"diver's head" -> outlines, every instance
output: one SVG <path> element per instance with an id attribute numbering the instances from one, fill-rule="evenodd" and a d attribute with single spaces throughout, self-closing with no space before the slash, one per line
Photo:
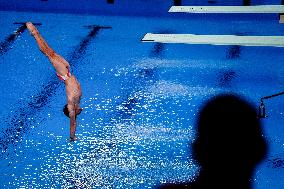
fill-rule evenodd
<path id="1" fill-rule="evenodd" d="M 63 108 L 63 111 L 66 116 L 70 118 L 69 114 L 68 105 L 67 103 Z M 80 114 L 82 110 L 83 109 L 78 107 L 76 110 L 76 116 Z"/>
<path id="2" fill-rule="evenodd" d="M 67 105 L 67 104 L 63 107 L 63 111 L 66 116 L 69 117 L 69 111 Z"/>

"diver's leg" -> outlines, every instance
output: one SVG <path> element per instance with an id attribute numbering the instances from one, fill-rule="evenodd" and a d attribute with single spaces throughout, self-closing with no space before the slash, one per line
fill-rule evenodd
<path id="1" fill-rule="evenodd" d="M 27 22 L 26 25 L 28 29 L 35 39 L 41 52 L 47 56 L 48 58 L 54 56 L 55 53 L 54 50 L 49 47 L 47 43 L 40 34 L 37 29 L 31 22 Z"/>
<path id="2" fill-rule="evenodd" d="M 67 72 L 68 74 L 69 65 L 67 61 L 62 57 L 56 53 L 53 49 L 49 47 L 47 43 L 40 34 L 36 27 L 30 22 L 27 22 L 26 25 L 28 29 L 35 39 L 41 52 L 48 57 L 52 64 L 56 70 L 58 74 L 63 75 L 65 75 Z"/>

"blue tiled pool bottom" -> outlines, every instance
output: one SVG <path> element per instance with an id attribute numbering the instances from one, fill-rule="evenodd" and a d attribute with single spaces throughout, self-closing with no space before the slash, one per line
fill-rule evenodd
<path id="1" fill-rule="evenodd" d="M 191 144 L 195 136 L 195 125 L 198 111 L 203 102 L 214 95 L 225 92 L 233 92 L 244 96 L 257 106 L 260 98 L 281 90 L 283 78 L 282 58 L 283 48 L 257 47 L 190 45 L 160 44 L 146 44 L 139 41 L 146 32 L 212 34 L 281 35 L 284 26 L 270 21 L 227 21 L 134 17 L 90 16 L 4 12 L 0 12 L 2 18 L 0 33 L 2 42 L 19 27 L 12 23 L 26 20 L 43 23 L 38 29 L 55 50 L 69 61 L 72 71 L 80 81 L 83 90 L 82 105 L 84 110 L 78 118 L 77 136 L 80 140 L 73 143 L 68 142 L 69 130 L 69 121 L 62 112 L 62 108 L 66 101 L 64 85 L 58 80 L 52 67 L 48 61 L 39 51 L 34 41 L 26 30 L 9 44 L 9 48 L 0 56 L 0 69 L 6 71 L 1 74 L 1 123 L 0 145 L 1 149 L 1 188 L 67 188 L 71 187 L 88 188 L 152 188 L 160 183 L 192 180 L 199 170 L 191 157 Z M 269 117 L 262 121 L 270 148 L 268 158 L 257 168 L 254 178 L 254 188 L 282 188 L 284 184 L 281 179 L 284 175 L 283 166 L 283 110 L 283 98 L 279 97 L 266 103 Z M 97 26 L 110 28 L 97 30 Z M 254 28 L 266 28 L 257 31 Z"/>

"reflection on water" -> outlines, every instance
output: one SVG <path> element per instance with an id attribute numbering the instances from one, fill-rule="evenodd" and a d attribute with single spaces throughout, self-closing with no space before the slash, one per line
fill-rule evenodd
<path id="1" fill-rule="evenodd" d="M 155 43 L 152 51 L 151 52 L 150 57 L 162 57 L 165 49 L 165 43 Z"/>
<path id="2" fill-rule="evenodd" d="M 31 146 L 34 151 L 38 153 L 38 157 L 45 157 L 40 160 L 41 164 L 39 168 L 33 160 L 30 165 L 24 168 L 24 174 L 17 178 L 12 182 L 12 186 L 19 186 L 20 183 L 33 183 L 34 187 L 38 186 L 59 187 L 67 188 L 71 186 L 86 188 L 109 188 L 110 186 L 116 188 L 134 188 L 138 187 L 149 188 L 161 181 L 176 180 L 190 180 L 194 175 L 197 168 L 190 160 L 188 153 L 187 143 L 193 140 L 193 136 L 192 129 L 190 125 L 192 119 L 185 114 L 192 115 L 194 111 L 190 104 L 193 99 L 186 96 L 180 96 L 178 88 L 172 91 L 174 85 L 157 94 L 150 92 L 143 91 L 132 94 L 135 98 L 129 99 L 127 103 L 121 103 L 120 98 L 114 97 L 110 99 L 102 99 L 100 96 L 84 101 L 83 104 L 86 110 L 80 116 L 78 137 L 81 139 L 74 143 L 66 143 L 63 138 L 59 138 L 47 135 L 48 140 L 43 138 L 40 144 L 35 143 L 34 139 L 28 139 L 26 142 L 27 146 L 22 150 L 27 152 Z M 28 176 L 35 172 L 42 181 L 34 180 Z M 128 116 L 122 116 L 118 112 L 125 112 Z M 25 154 L 26 157 L 33 159 L 31 155 Z"/>
<path id="3" fill-rule="evenodd" d="M 133 81 L 126 77 L 124 85 L 126 94 L 105 99 L 99 95 L 86 99 L 82 103 L 84 110 L 80 116 L 78 128 L 78 136 L 80 140 L 74 143 L 66 143 L 63 138 L 47 135 L 48 139 L 43 139 L 39 145 L 32 139 L 26 141 L 27 147 L 22 151 L 28 151 L 30 146 L 38 153 L 38 157 L 43 157 L 39 168 L 33 160 L 29 166 L 24 168 L 24 173 L 14 178 L 18 179 L 13 181 L 11 186 L 17 186 L 21 183 L 31 183 L 37 187 L 47 186 L 69 188 L 67 187 L 96 188 L 135 188 L 139 187 L 150 188 L 162 181 L 176 180 L 191 180 L 196 173 L 197 167 L 191 160 L 189 156 L 188 145 L 193 139 L 192 121 L 196 108 L 193 98 L 199 99 L 200 93 L 208 90 L 196 89 L 165 81 L 151 81 L 140 75 L 140 69 L 128 69 L 137 79 L 144 80 L 132 86 Z M 31 173 L 36 173 L 42 181 L 28 177 Z M 25 153 L 25 157 L 31 157 Z"/>
<path id="4" fill-rule="evenodd" d="M 233 59 L 240 58 L 241 54 L 241 46 L 235 45 L 234 46 L 230 46 L 227 51 L 226 58 L 229 59 Z"/>
<path id="5" fill-rule="evenodd" d="M 11 47 L 11 46 L 18 36 L 26 30 L 26 27 L 23 23 L 14 33 L 9 35 L 4 41 L 0 42 L 0 56 L 4 55 Z"/>
<path id="6" fill-rule="evenodd" d="M 228 71 L 220 71 L 218 74 L 218 86 L 225 87 L 231 87 L 232 83 L 232 81 L 237 75 L 235 71 L 231 70 L 226 70 Z"/>

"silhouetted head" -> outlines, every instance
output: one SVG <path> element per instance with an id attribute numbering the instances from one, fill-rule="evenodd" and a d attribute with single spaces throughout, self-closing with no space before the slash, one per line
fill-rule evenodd
<path id="1" fill-rule="evenodd" d="M 67 103 L 63 108 L 63 111 L 66 116 L 69 117 L 69 111 L 67 107 Z"/>
<path id="2" fill-rule="evenodd" d="M 266 142 L 264 140 L 260 122 L 257 118 L 256 110 L 248 103 L 235 95 L 220 95 L 215 97 L 207 102 L 199 114 L 197 133 L 197 137 L 193 145 L 193 153 L 196 160 L 200 163 L 201 167 L 208 169 L 212 168 L 217 170 L 220 168 L 226 169 L 226 166 L 233 171 L 234 167 L 239 170 L 243 168 L 246 169 L 253 169 L 253 167 L 265 157 L 267 150 Z"/>

